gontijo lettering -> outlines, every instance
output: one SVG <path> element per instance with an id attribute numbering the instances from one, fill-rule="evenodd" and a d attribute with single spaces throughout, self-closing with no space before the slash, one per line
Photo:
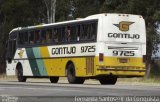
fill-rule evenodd
<path id="1" fill-rule="evenodd" d="M 60 47 L 52 48 L 52 55 L 66 54 L 75 54 L 76 52 L 76 47 L 74 46 L 70 46 L 72 47 Z"/>
<path id="2" fill-rule="evenodd" d="M 111 38 L 121 38 L 134 39 L 140 39 L 140 35 L 138 34 L 134 34 L 130 35 L 132 34 L 122 33 L 108 33 L 108 37 Z"/>

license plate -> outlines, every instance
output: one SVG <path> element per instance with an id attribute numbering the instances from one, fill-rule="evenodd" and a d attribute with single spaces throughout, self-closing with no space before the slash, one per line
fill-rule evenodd
<path id="1" fill-rule="evenodd" d="M 127 63 L 129 61 L 125 58 L 120 58 L 119 61 L 121 63 Z"/>

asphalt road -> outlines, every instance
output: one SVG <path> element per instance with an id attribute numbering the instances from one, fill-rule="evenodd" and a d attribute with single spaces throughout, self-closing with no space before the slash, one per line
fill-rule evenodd
<path id="1" fill-rule="evenodd" d="M 0 102 L 92 102 L 119 102 L 125 102 L 129 98 L 128 102 L 133 102 L 131 101 L 137 102 L 136 98 L 137 99 L 139 100 L 143 96 L 148 96 L 143 98 L 146 98 L 150 97 L 155 99 L 147 102 L 158 102 L 160 101 L 160 97 L 153 97 L 156 96 L 160 96 L 160 86 L 156 86 L 128 85 L 83 85 L 63 84 L 42 83 L 36 82 L 38 83 L 29 82 L 25 83 L 13 82 L 0 82 Z M 113 96 L 114 100 L 111 100 Z M 144 101 L 140 101 L 138 102 L 142 102 Z"/>

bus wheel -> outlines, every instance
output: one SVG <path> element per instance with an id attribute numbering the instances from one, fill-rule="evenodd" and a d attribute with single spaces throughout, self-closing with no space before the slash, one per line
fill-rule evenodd
<path id="1" fill-rule="evenodd" d="M 21 65 L 18 65 L 17 69 L 16 70 L 17 74 L 17 78 L 19 82 L 26 82 L 27 78 L 23 76 L 23 69 Z"/>
<path id="2" fill-rule="evenodd" d="M 99 77 L 99 82 L 103 85 L 114 85 L 117 81 L 117 77 L 101 77 L 100 79 Z"/>
<path id="3" fill-rule="evenodd" d="M 59 77 L 50 77 L 50 82 L 53 83 L 57 83 L 59 79 Z"/>
<path id="4" fill-rule="evenodd" d="M 67 74 L 68 82 L 71 84 L 83 84 L 85 80 L 84 78 L 80 77 L 76 77 L 75 73 L 75 69 L 73 64 L 72 63 L 68 65 L 67 68 Z"/>

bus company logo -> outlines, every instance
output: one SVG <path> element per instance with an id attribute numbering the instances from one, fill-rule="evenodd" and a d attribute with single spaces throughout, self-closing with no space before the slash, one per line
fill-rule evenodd
<path id="1" fill-rule="evenodd" d="M 119 28 L 119 30 L 124 31 L 128 31 L 129 30 L 129 26 L 135 22 L 133 22 L 132 22 L 123 21 L 119 22 L 119 24 L 112 24 Z"/>
<path id="2" fill-rule="evenodd" d="M 21 59 L 23 56 L 24 50 L 20 50 L 18 54 Z"/>

